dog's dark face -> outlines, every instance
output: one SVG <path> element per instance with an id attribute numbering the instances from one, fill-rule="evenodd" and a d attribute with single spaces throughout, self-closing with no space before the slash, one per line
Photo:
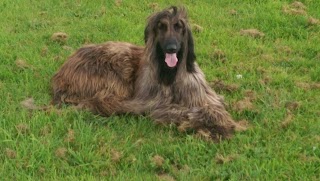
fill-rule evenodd
<path id="1" fill-rule="evenodd" d="M 185 31 L 185 26 L 183 22 L 179 18 L 175 17 L 166 17 L 161 19 L 160 19 L 157 25 L 155 32 L 157 36 L 156 37 L 158 45 L 159 53 L 161 53 L 166 56 L 165 57 L 165 62 L 169 68 L 173 68 L 177 66 L 179 61 L 179 57 L 181 60 L 182 56 L 178 54 L 180 53 L 181 55 L 181 46 L 182 46 L 184 42 L 183 42 Z"/>
<path id="2" fill-rule="evenodd" d="M 193 40 L 191 33 L 188 27 L 186 13 L 184 9 L 179 9 L 176 7 L 172 7 L 155 14 L 149 18 L 149 21 L 145 30 L 145 43 L 149 46 L 153 47 L 155 51 L 154 60 L 158 64 L 159 72 L 159 77 L 169 84 L 173 82 L 178 68 L 182 61 L 187 61 L 186 64 L 187 71 L 192 72 L 194 69 L 194 64 L 195 58 Z"/>

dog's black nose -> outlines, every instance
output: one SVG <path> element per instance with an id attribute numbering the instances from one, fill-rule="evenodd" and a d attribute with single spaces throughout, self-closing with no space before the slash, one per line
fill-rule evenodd
<path id="1" fill-rule="evenodd" d="M 166 46 L 166 49 L 167 53 L 175 53 L 177 50 L 177 45 L 175 44 L 170 44 Z"/>

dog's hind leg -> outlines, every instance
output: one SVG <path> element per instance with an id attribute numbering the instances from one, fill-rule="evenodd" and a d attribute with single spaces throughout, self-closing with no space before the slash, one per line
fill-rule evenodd
<path id="1" fill-rule="evenodd" d="M 76 105 L 76 108 L 83 109 L 90 111 L 95 114 L 96 114 L 107 117 L 116 114 L 120 114 L 118 113 L 122 112 L 123 106 L 122 101 L 123 103 L 124 98 L 120 97 L 110 93 L 111 94 L 104 94 L 103 96 L 99 95 L 97 97 L 97 95 L 90 99 L 83 100 Z"/>

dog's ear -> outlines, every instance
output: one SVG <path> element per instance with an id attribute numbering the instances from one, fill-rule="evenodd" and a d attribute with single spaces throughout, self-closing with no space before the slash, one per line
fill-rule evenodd
<path id="1" fill-rule="evenodd" d="M 154 14 L 148 17 L 147 22 L 147 24 L 144 31 L 144 38 L 145 44 L 147 43 L 150 38 L 152 38 L 152 34 L 155 30 L 154 29 L 156 26 L 156 24 L 159 18 L 158 14 L 160 13 L 155 13 L 157 14 Z"/>
<path id="2" fill-rule="evenodd" d="M 149 35 L 149 30 L 150 32 L 149 28 L 150 29 L 148 24 L 145 28 L 144 33 L 144 37 L 145 45 L 147 43 Z"/>
<path id="3" fill-rule="evenodd" d="M 189 29 L 191 28 L 187 28 L 187 37 L 188 41 L 187 46 L 188 51 L 187 54 L 187 61 L 186 63 L 187 67 L 187 71 L 189 72 L 193 72 L 195 70 L 194 63 L 196 59 L 196 56 L 194 50 L 194 43 L 191 30 Z"/>

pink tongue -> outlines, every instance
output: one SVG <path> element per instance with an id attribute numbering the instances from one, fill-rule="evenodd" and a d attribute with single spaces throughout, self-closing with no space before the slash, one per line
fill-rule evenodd
<path id="1" fill-rule="evenodd" d="M 167 66 L 171 67 L 175 67 L 178 61 L 176 54 L 177 53 L 170 54 L 166 53 L 166 56 L 165 61 L 167 64 Z"/>

